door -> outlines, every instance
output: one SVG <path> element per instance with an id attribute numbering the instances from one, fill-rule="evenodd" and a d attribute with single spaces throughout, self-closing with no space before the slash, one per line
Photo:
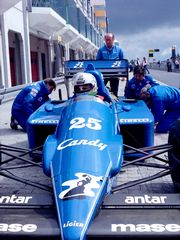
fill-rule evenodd
<path id="1" fill-rule="evenodd" d="M 10 61 L 10 65 L 11 79 L 11 84 L 12 86 L 16 86 L 17 83 L 16 82 L 15 66 L 15 48 L 10 47 L 9 49 Z"/>
<path id="2" fill-rule="evenodd" d="M 32 77 L 32 81 L 34 82 L 39 80 L 38 64 L 38 53 L 36 52 L 31 51 L 31 65 Z"/>

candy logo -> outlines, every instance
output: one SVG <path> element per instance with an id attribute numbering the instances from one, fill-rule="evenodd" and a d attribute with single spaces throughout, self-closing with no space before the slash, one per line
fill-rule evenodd
<path id="1" fill-rule="evenodd" d="M 90 141 L 86 139 L 77 140 L 72 138 L 68 139 L 67 139 L 59 144 L 57 148 L 57 150 L 61 150 L 68 147 L 80 145 L 88 145 L 98 147 L 100 151 L 104 150 L 107 146 L 106 144 L 101 143 L 99 139 L 95 140 L 90 140 Z"/>

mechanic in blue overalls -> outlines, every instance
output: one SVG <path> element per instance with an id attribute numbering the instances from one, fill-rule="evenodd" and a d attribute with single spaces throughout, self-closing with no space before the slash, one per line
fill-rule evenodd
<path id="1" fill-rule="evenodd" d="M 180 89 L 173 87 L 164 85 L 160 85 L 152 87 L 148 85 L 141 90 L 140 97 L 142 99 L 146 102 L 154 116 L 154 118 L 156 126 L 156 132 L 159 133 L 164 133 L 168 132 L 172 124 L 176 119 L 180 118 Z"/>
<path id="2" fill-rule="evenodd" d="M 107 33 L 104 38 L 105 42 L 105 45 L 99 49 L 97 53 L 96 60 L 120 60 L 124 58 L 124 55 L 122 49 L 118 46 L 114 44 L 115 37 L 114 34 L 110 33 Z M 105 77 L 104 82 L 106 86 L 109 80 L 110 81 L 110 85 L 111 91 L 117 98 L 118 94 L 119 78 L 115 77 L 113 78 L 106 78 Z"/>
<path id="3" fill-rule="evenodd" d="M 140 93 L 142 88 L 149 84 L 152 86 L 159 85 L 159 83 L 149 75 L 145 75 L 145 72 L 143 67 L 141 66 L 135 66 L 133 74 L 134 75 L 133 78 L 128 81 L 127 82 L 125 89 L 125 97 L 129 99 L 139 99 L 140 97 Z"/>
<path id="4" fill-rule="evenodd" d="M 11 120 L 10 127 L 13 129 L 17 130 L 19 125 L 24 129 L 22 130 L 26 131 L 26 124 L 29 117 L 35 110 L 39 108 L 42 104 L 48 100 L 49 100 L 49 96 L 48 95 L 52 93 L 52 91 L 56 89 L 56 84 L 53 79 L 49 78 L 46 79 L 41 81 L 27 86 L 22 89 L 18 94 L 15 99 L 12 105 L 11 114 Z"/>

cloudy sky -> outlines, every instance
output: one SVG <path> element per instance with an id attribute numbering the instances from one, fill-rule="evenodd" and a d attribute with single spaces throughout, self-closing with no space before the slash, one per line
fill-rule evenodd
<path id="1" fill-rule="evenodd" d="M 143 56 L 148 57 L 148 49 L 160 49 L 160 53 L 154 53 L 154 58 L 158 60 L 165 60 L 171 57 L 171 49 L 174 44 L 176 47 L 176 53 L 180 53 L 180 0 L 106 0 L 107 16 L 109 20 L 109 32 L 113 32 L 119 42 L 122 49 L 124 50 L 125 58 L 130 59 L 142 58 Z"/>

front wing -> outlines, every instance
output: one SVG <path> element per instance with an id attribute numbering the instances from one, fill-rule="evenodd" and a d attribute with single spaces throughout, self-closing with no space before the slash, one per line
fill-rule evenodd
<path id="1" fill-rule="evenodd" d="M 153 195 L 151 194 L 138 196 L 142 203 L 127 203 L 131 200 L 136 202 L 138 198 L 134 195 L 120 194 L 119 193 L 106 197 L 99 212 L 92 223 L 87 234 L 87 239 L 111 239 L 113 238 L 120 239 L 124 238 L 129 239 L 157 239 L 161 238 L 165 239 L 168 238 L 179 239 L 180 226 L 179 203 L 180 194 L 159 194 Z M 32 199 L 25 207 L 22 203 L 17 206 L 17 204 L 1 204 L 0 209 L 1 218 L 0 227 L 0 237 L 4 239 L 54 239 L 61 239 L 60 234 L 60 230 L 57 221 L 56 210 L 54 207 L 52 195 L 42 194 L 31 194 Z"/>

